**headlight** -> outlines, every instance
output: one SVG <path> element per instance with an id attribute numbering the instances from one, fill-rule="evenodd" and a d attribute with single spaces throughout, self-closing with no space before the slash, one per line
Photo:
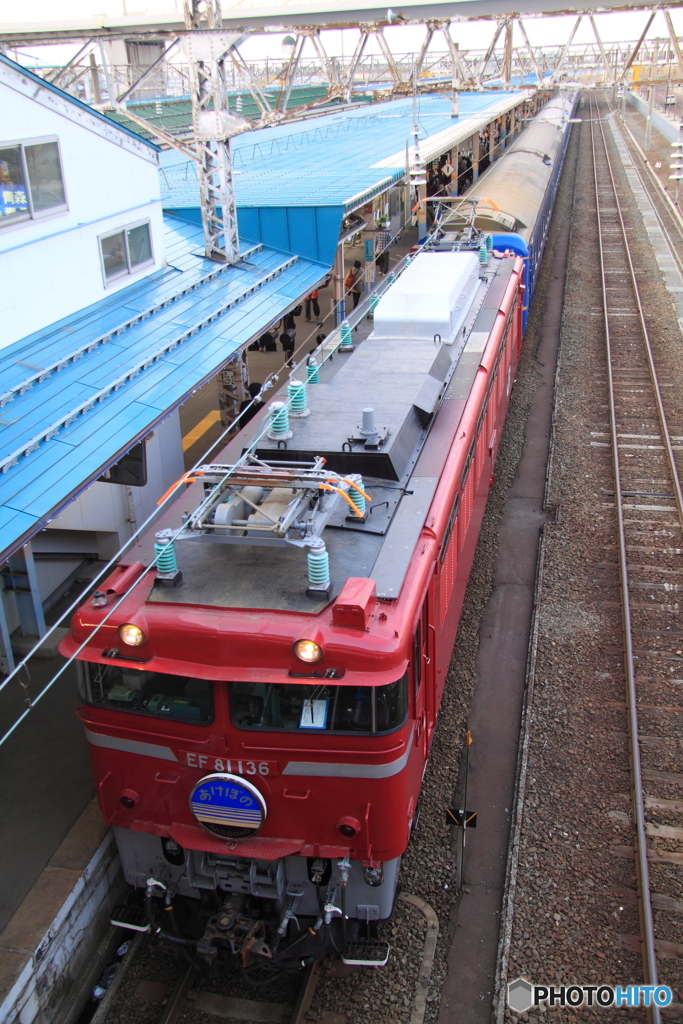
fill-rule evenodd
<path id="1" fill-rule="evenodd" d="M 294 650 L 297 657 L 304 662 L 310 663 L 318 661 L 322 656 L 322 649 L 315 641 L 303 639 L 296 642 L 294 646 Z"/>
<path id="2" fill-rule="evenodd" d="M 138 646 L 143 643 L 145 639 L 145 635 L 142 629 L 134 624 L 128 623 L 119 627 L 119 635 L 123 642 L 131 646 Z"/>

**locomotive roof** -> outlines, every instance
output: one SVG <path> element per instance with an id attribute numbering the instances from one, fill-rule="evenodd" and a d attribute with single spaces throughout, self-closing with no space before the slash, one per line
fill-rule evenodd
<path id="1" fill-rule="evenodd" d="M 224 543 L 216 536 L 190 536 L 176 542 L 177 561 L 184 578 L 176 589 L 151 587 L 148 602 L 317 613 L 338 593 L 348 577 L 372 577 L 379 598 L 397 598 L 487 341 L 516 261 L 492 258 L 486 278 L 477 280 L 475 298 L 454 344 L 446 345 L 437 337 L 378 337 L 381 318 L 376 310 L 376 330 L 350 354 L 337 354 L 320 367 L 320 384 L 308 386 L 309 417 L 289 421 L 293 434 L 285 450 L 263 436 L 254 454 L 266 460 L 309 461 L 322 454 L 327 468 L 343 474 L 362 473 L 363 485 L 372 498 L 365 522 L 347 516 L 348 506 L 340 501 L 322 535 L 330 557 L 331 595 L 307 596 L 306 559 L 304 551 L 285 542 L 280 546 L 253 546 L 245 536 L 241 543 Z M 362 443 L 351 443 L 366 405 L 375 408 L 378 431 L 390 430 L 378 450 L 366 450 Z M 221 454 L 222 461 L 234 462 L 263 428 L 264 409 Z M 165 516 L 161 525 L 178 528 L 193 496 L 202 501 L 203 487 L 196 482 Z M 423 253 L 416 260 L 436 270 L 445 254 Z"/>

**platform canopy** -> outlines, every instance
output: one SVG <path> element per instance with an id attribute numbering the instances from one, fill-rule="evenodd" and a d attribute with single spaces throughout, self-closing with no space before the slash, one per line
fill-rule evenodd
<path id="1" fill-rule="evenodd" d="M 409 98 L 321 115 L 314 120 L 278 125 L 237 136 L 233 142 L 236 205 L 241 238 L 256 241 L 331 265 L 338 245 L 343 218 L 360 211 L 374 197 L 403 183 L 406 169 L 406 139 L 412 135 L 413 105 Z M 534 93 L 503 91 L 462 93 L 459 117 L 453 118 L 450 99 L 443 95 L 421 96 L 417 108 L 419 155 L 416 162 L 425 164 L 464 142 L 513 108 L 522 105 Z M 190 160 L 173 150 L 166 150 L 159 159 L 163 207 L 180 217 L 200 224 L 199 194 L 196 170 Z"/>
<path id="2" fill-rule="evenodd" d="M 201 228 L 166 217 L 166 268 L 43 330 L 1 350 L 0 360 L 0 563 L 9 557 L 196 390 L 214 376 L 241 348 L 321 280 L 325 266 L 259 245 L 242 245 L 242 259 L 232 266 L 219 266 L 203 258 Z"/>

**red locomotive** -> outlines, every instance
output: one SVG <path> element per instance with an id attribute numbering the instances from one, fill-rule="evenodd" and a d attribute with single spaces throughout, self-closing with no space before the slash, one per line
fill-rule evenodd
<path id="1" fill-rule="evenodd" d="M 352 350 L 348 337 L 324 365 L 295 368 L 286 388 L 227 446 L 220 463 L 204 466 L 136 551 L 134 564 L 120 565 L 76 615 L 60 651 L 78 657 L 83 703 L 78 712 L 87 730 L 102 814 L 115 829 L 125 878 L 145 893 L 152 926 L 180 937 L 210 961 L 222 948 L 242 955 L 243 963 L 290 966 L 345 944 L 344 957 L 351 962 L 384 963 L 389 949 L 377 940 L 377 925 L 393 912 L 401 856 L 408 843 L 522 342 L 523 259 L 492 255 L 481 237 L 474 251 L 420 252 L 381 297 L 370 337 Z M 183 920 L 159 912 L 177 894 Z"/>

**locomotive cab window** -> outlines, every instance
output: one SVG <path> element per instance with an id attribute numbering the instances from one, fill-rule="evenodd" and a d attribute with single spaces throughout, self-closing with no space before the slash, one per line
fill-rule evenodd
<path id="1" fill-rule="evenodd" d="M 275 731 L 320 731 L 339 733 L 358 733 L 373 734 L 390 732 L 402 726 L 407 716 L 407 673 L 401 679 L 382 687 L 348 686 L 334 686 L 319 684 L 281 684 L 230 682 L 229 687 L 230 708 L 233 724 L 239 728 Z"/>
<path id="2" fill-rule="evenodd" d="M 112 710 L 125 711 L 178 721 L 207 724 L 213 720 L 213 685 L 210 681 L 149 671 L 129 669 L 120 666 L 85 663 L 77 663 L 79 672 L 79 691 L 82 698 L 89 703 Z"/>

